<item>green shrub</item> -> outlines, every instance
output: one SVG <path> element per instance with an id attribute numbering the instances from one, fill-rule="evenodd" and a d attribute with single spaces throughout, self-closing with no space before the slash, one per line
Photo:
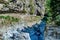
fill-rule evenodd
<path id="1" fill-rule="evenodd" d="M 54 22 L 54 24 L 58 26 L 59 24 L 60 26 L 60 9 L 59 11 L 60 5 L 60 0 L 46 0 L 46 6 L 45 4 L 47 18 L 48 19 L 47 21 L 48 23 L 52 22 L 50 23 Z"/>
<path id="2" fill-rule="evenodd" d="M 14 22 L 18 22 L 20 19 L 14 17 L 8 16 L 0 16 L 0 19 L 5 19 L 0 23 L 3 24 L 10 24 Z"/>

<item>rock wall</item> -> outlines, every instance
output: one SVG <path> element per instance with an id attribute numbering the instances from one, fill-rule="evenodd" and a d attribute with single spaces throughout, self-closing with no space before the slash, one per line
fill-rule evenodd
<path id="1" fill-rule="evenodd" d="M 11 11 L 12 10 L 20 12 L 22 11 L 25 12 L 26 10 L 26 13 L 34 14 L 41 15 L 41 14 L 44 15 L 45 10 L 44 6 L 45 2 L 45 0 L 4 0 L 4 3 L 0 3 L 5 5 L 2 7 L 4 8 L 0 7 L 1 12 L 2 11 L 6 11 L 10 10 Z"/>

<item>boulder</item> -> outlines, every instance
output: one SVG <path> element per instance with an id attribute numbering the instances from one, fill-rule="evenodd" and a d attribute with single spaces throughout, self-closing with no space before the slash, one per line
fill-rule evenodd
<path id="1" fill-rule="evenodd" d="M 3 40 L 31 40 L 29 34 L 29 33 L 22 32 L 20 29 L 21 32 L 20 32 L 16 30 L 12 29 L 3 34 Z"/>
<path id="2" fill-rule="evenodd" d="M 2 9 L 4 5 L 5 4 L 0 4 L 0 10 L 2 10 Z"/>

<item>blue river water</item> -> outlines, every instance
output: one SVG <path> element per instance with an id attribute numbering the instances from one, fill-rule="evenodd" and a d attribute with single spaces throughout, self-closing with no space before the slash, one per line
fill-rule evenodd
<path id="1" fill-rule="evenodd" d="M 4 33 L 4 35 L 3 35 L 3 40 L 45 40 L 44 38 L 46 38 L 44 37 L 44 31 L 46 26 L 46 22 L 45 19 L 42 19 L 40 23 L 37 23 L 31 26 L 31 27 L 28 26 L 27 27 L 23 27 L 23 29 L 20 27 L 21 25 L 18 25 L 20 28 L 12 29 L 7 31 L 6 33 Z M 28 36 L 27 38 L 29 39 L 23 39 L 26 38 L 25 36 Z M 24 36 L 25 33 L 29 33 Z M 16 25 L 15 27 L 17 27 Z M 23 33 L 23 34 L 20 34 Z M 29 36 L 28 35 L 29 34 Z M 21 29 L 21 30 L 20 29 Z M 23 36 L 22 36 L 23 35 Z"/>
<path id="2" fill-rule="evenodd" d="M 33 25 L 32 26 L 32 27 L 27 26 L 29 27 L 27 28 L 25 28 L 22 30 L 21 31 L 29 33 L 30 37 L 31 40 L 44 40 L 44 32 L 46 24 L 47 23 L 43 20 L 42 19 L 41 23 L 37 24 L 37 23 Z"/>

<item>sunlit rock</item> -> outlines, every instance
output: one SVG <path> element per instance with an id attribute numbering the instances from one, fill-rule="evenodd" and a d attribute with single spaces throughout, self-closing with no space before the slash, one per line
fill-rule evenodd
<path id="1" fill-rule="evenodd" d="M 1 9 L 3 10 L 1 11 L 8 11 L 10 9 L 6 7 L 5 7 Z"/>
<path id="2" fill-rule="evenodd" d="M 20 30 L 18 31 L 13 29 L 8 31 L 4 34 L 3 35 L 3 40 L 31 40 L 29 36 L 29 33 L 25 33 Z M 20 31 L 20 32 L 19 33 L 19 31 Z"/>
<path id="3" fill-rule="evenodd" d="M 23 11 L 23 12 L 26 11 L 28 14 L 32 14 L 32 15 L 44 16 L 44 13 L 45 13 L 45 7 L 44 7 L 45 1 L 44 0 L 4 0 L 4 2 L 5 2 L 4 5 L 10 9 L 14 10 L 18 12 L 18 11 Z M 1 7 L 0 7 L 0 10 L 1 10 Z M 4 7 L 2 7 L 3 9 Z M 5 3 L 6 3 L 6 4 Z M 6 11 L 7 11 L 7 10 Z M 13 11 L 14 12 L 14 11 Z"/>
<path id="4" fill-rule="evenodd" d="M 0 10 L 2 10 L 2 9 L 4 5 L 5 4 L 0 4 Z"/>

